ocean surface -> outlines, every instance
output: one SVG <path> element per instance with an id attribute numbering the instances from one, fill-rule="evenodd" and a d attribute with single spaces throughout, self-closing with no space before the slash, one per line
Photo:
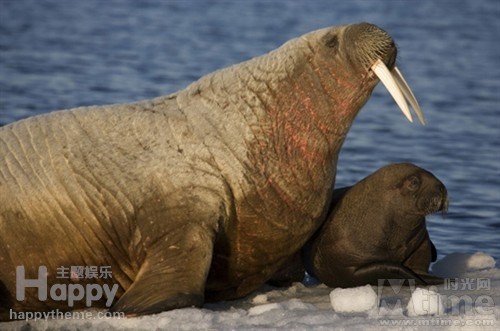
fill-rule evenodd
<path id="1" fill-rule="evenodd" d="M 376 1 L 147 1 L 125 0 L 118 1 L 80 0 L 0 0 L 0 125 L 45 112 L 82 106 L 130 102 L 168 94 L 184 87 L 201 76 L 217 69 L 246 60 L 274 49 L 289 39 L 322 27 L 365 21 L 377 24 L 393 36 L 398 46 L 398 65 L 405 75 L 424 111 L 428 126 L 407 122 L 383 86 L 379 86 L 356 120 L 343 147 L 338 166 L 337 187 L 351 185 L 387 163 L 409 161 L 434 173 L 448 188 L 450 203 L 448 214 L 428 216 L 428 230 L 441 256 L 454 252 L 472 253 L 482 251 L 500 259 L 500 0 L 456 1 Z"/>

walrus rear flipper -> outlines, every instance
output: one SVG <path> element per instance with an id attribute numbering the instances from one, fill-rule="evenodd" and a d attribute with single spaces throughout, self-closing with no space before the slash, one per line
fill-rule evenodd
<path id="1" fill-rule="evenodd" d="M 204 291 L 205 283 L 212 257 L 212 252 L 214 233 L 201 226 L 196 226 L 189 229 L 183 228 L 184 236 L 174 243 L 170 241 L 161 240 L 148 250 L 147 256 L 139 271 L 136 279 L 121 298 L 111 307 L 110 311 L 120 311 L 128 315 L 137 315 L 152 314 L 173 309 L 194 306 L 201 306 L 204 301 Z"/>

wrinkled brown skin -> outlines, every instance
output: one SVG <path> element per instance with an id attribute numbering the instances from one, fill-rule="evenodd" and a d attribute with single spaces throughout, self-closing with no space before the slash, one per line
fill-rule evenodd
<path id="1" fill-rule="evenodd" d="M 302 36 L 267 54 L 205 76 L 177 93 L 138 103 L 80 108 L 46 114 L 15 122 L 0 129 L 0 288 L 4 311 L 71 309 L 63 302 L 39 301 L 34 288 L 25 301 L 15 301 L 15 267 L 25 265 L 27 278 L 36 278 L 39 265 L 47 265 L 49 285 L 62 282 L 54 277 L 59 266 L 112 266 L 113 279 L 90 279 L 90 283 L 117 283 L 120 287 L 111 310 L 137 315 L 202 304 L 207 300 L 233 299 L 246 295 L 266 282 L 284 261 L 299 250 L 325 219 L 334 183 L 338 153 L 354 118 L 368 99 L 378 80 L 368 68 L 380 57 L 390 69 L 395 65 L 396 49 L 390 36 L 373 25 L 363 23 L 318 30 Z M 104 306 L 104 300 L 93 307 Z"/>
<path id="2" fill-rule="evenodd" d="M 444 185 L 428 171 L 408 163 L 402 163 L 385 166 L 351 187 L 335 190 L 332 202 L 332 209 L 328 218 L 323 225 L 308 242 L 303 249 L 304 264 L 308 272 L 322 282 L 331 287 L 353 287 L 367 284 L 378 285 L 379 280 L 394 279 L 412 280 L 411 283 L 422 285 L 438 284 L 444 282 L 441 278 L 428 274 L 429 264 L 436 259 L 436 250 L 429 237 L 426 227 L 425 216 L 438 211 L 446 211 L 448 204 L 447 191 Z"/>

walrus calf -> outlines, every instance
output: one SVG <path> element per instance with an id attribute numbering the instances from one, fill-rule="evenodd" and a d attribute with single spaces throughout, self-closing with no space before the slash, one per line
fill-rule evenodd
<path id="1" fill-rule="evenodd" d="M 406 116 L 411 120 L 407 100 L 423 124 L 423 118 L 417 102 L 395 65 L 397 51 L 393 40 L 385 31 L 371 24 L 362 23 L 317 30 L 290 41 L 270 53 L 207 75 L 177 93 L 138 103 L 72 109 L 29 118 L 0 128 L 0 294 L 2 311 L 40 311 L 89 307 L 106 307 L 132 315 L 154 313 L 170 309 L 203 304 L 205 300 L 231 299 L 244 296 L 267 281 L 285 260 L 298 251 L 325 219 L 334 185 L 338 153 L 354 119 L 381 78 Z M 104 277 L 95 271 L 105 267 L 106 272 Z"/>
<path id="2" fill-rule="evenodd" d="M 444 185 L 428 171 L 408 163 L 386 165 L 351 187 L 335 190 L 332 203 L 333 207 L 327 220 L 306 245 L 303 252 L 304 263 L 308 272 L 330 287 L 353 287 L 368 284 L 377 285 L 379 280 L 390 279 L 410 279 L 421 285 L 437 284 L 444 282 L 441 278 L 428 274 L 428 269 L 431 262 L 436 260 L 436 250 L 429 237 L 426 227 L 425 216 L 438 211 L 446 211 L 448 204 L 447 191 Z"/>

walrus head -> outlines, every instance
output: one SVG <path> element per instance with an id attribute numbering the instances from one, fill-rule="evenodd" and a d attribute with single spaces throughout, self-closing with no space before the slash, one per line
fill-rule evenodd
<path id="1" fill-rule="evenodd" d="M 439 211 L 446 212 L 448 207 L 448 198 L 447 191 L 443 183 L 431 173 L 410 163 L 388 165 L 380 170 L 387 171 L 389 180 L 394 182 L 390 184 L 400 197 L 398 201 L 401 210 L 405 210 L 405 212 L 418 216 L 425 216 Z"/>
<path id="2" fill-rule="evenodd" d="M 425 216 L 439 211 L 446 212 L 448 207 L 448 202 L 447 191 L 444 185 L 435 177 L 431 173 L 419 168 L 419 170 L 407 176 L 401 184 L 400 190 L 402 195 L 411 196 L 415 202 L 415 210 L 422 215 Z"/>
<path id="3" fill-rule="evenodd" d="M 377 78 L 381 81 L 391 94 L 403 113 L 409 121 L 413 121 L 407 102 L 411 105 L 421 123 L 425 125 L 423 114 L 415 97 L 396 65 L 397 47 L 389 34 L 380 28 L 370 23 L 361 23 L 320 30 L 320 42 L 309 43 L 322 46 L 324 50 L 315 53 L 328 57 L 334 56 L 346 61 L 336 61 L 340 63 L 349 63 L 352 70 L 359 74 L 354 76 L 362 79 L 369 89 L 378 83 Z M 337 81 L 347 81 L 346 77 L 353 77 L 351 72 L 342 75 L 338 68 L 334 68 Z"/>

